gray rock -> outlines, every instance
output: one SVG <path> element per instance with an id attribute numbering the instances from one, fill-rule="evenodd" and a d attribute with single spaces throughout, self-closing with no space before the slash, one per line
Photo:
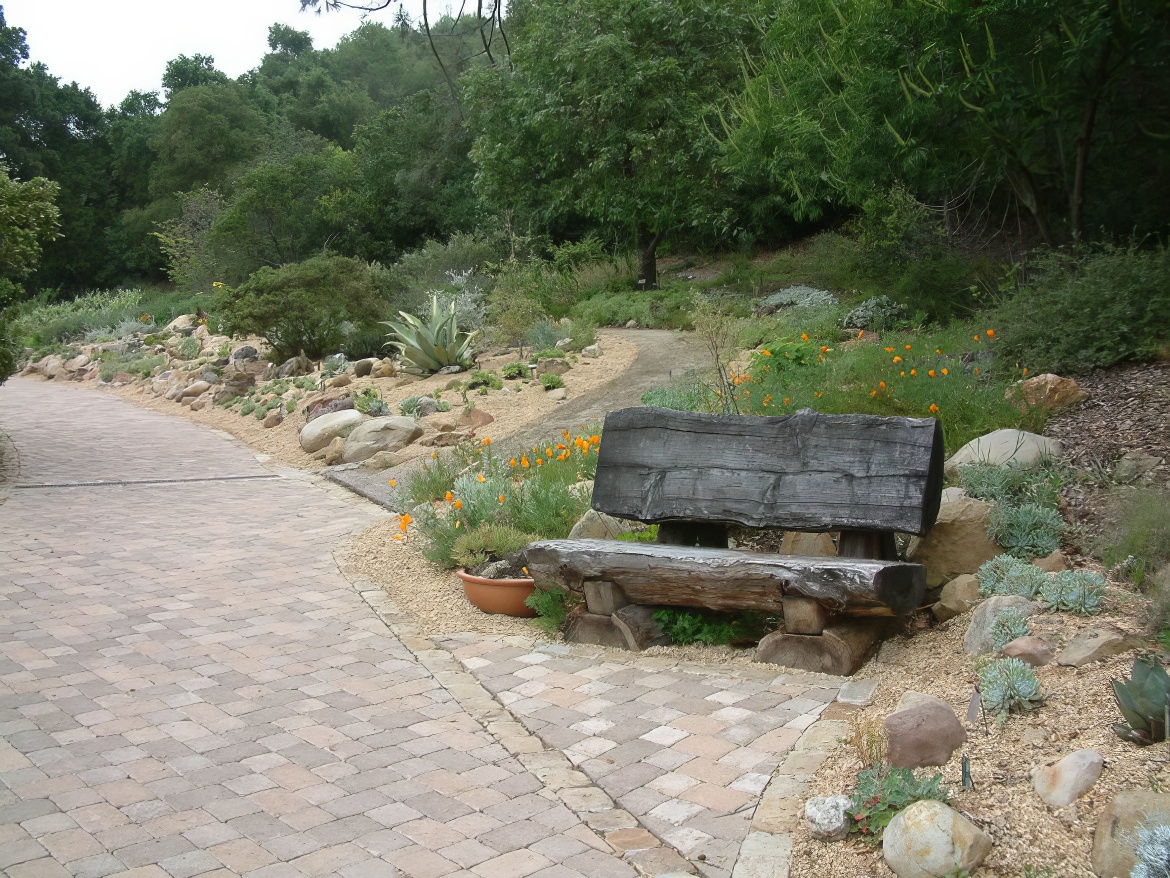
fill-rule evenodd
<path id="1" fill-rule="evenodd" d="M 84 354 L 78 354 L 78 355 L 64 362 L 63 367 L 67 372 L 75 372 L 80 370 L 89 364 L 90 358 Z"/>
<path id="2" fill-rule="evenodd" d="M 597 358 L 602 354 L 598 344 L 593 344 L 583 348 L 581 352 L 583 357 L 592 358 Z"/>
<path id="3" fill-rule="evenodd" d="M 564 388 L 555 388 L 546 392 L 549 399 L 560 401 L 567 399 L 567 390 Z"/>
<path id="4" fill-rule="evenodd" d="M 966 732 L 950 706 L 938 699 L 930 699 L 896 711 L 886 717 L 883 722 L 887 735 L 887 762 L 894 767 L 914 768 L 946 765 L 954 751 L 966 741 Z"/>
<path id="5" fill-rule="evenodd" d="M 938 697 L 908 689 L 899 699 L 895 707 L 895 712 L 905 710 L 925 704 L 931 704 L 940 705 L 944 707 L 950 708 L 949 704 Z"/>
<path id="6" fill-rule="evenodd" d="M 399 451 L 424 435 L 424 429 L 414 418 L 399 416 L 389 416 L 373 419 L 360 425 L 348 434 L 343 454 L 344 463 L 354 463 L 364 461 L 379 452 L 388 451 Z"/>
<path id="7" fill-rule="evenodd" d="M 1007 657 L 1017 658 L 1030 665 L 1038 667 L 1050 664 L 1055 655 L 1055 649 L 1049 642 L 1041 638 L 1033 636 L 1024 636 L 1015 639 L 1005 645 L 1002 651 L 1003 655 Z"/>
<path id="8" fill-rule="evenodd" d="M 1025 618 L 1031 615 L 1038 609 L 1037 605 L 1020 596 L 993 596 L 980 603 L 974 613 L 963 640 L 964 651 L 971 655 L 979 655 L 992 652 L 991 629 L 997 617 L 1007 609 L 1017 609 Z"/>
<path id="9" fill-rule="evenodd" d="M 300 445 L 304 451 L 311 454 L 324 448 L 337 437 L 346 437 L 360 425 L 364 419 L 361 413 L 351 409 L 338 411 L 320 415 L 304 426 L 299 435 Z"/>
<path id="10" fill-rule="evenodd" d="M 1139 451 L 1131 451 L 1122 456 L 1115 464 L 1113 474 L 1114 481 L 1123 484 L 1128 484 L 1138 481 L 1156 469 L 1162 462 L 1162 458 L 1153 456 Z M 67 362 L 66 368 L 70 368 Z"/>
<path id="11" fill-rule="evenodd" d="M 567 350 L 572 344 L 573 340 L 570 336 L 570 338 L 561 339 L 553 346 L 560 350 Z"/>
<path id="12" fill-rule="evenodd" d="M 633 523 L 612 517 L 596 510 L 590 508 L 574 526 L 569 535 L 569 539 L 617 539 L 620 534 L 632 532 L 637 529 Z"/>
<path id="13" fill-rule="evenodd" d="M 456 374 L 464 371 L 463 366 L 457 365 L 452 365 L 446 366 L 438 370 L 437 374 L 443 375 Z"/>
<path id="14" fill-rule="evenodd" d="M 362 463 L 366 469 L 378 471 L 394 467 L 399 465 L 404 462 L 404 458 L 397 452 L 383 451 L 376 453 Z"/>
<path id="15" fill-rule="evenodd" d="M 354 363 L 354 377 L 366 377 L 371 375 L 375 367 L 380 367 L 382 361 L 377 358 L 368 358 L 359 360 Z"/>
<path id="16" fill-rule="evenodd" d="M 1056 660 L 1059 665 L 1078 667 L 1116 655 L 1143 646 L 1141 638 L 1128 635 L 1112 625 L 1102 625 L 1095 628 L 1080 632 L 1056 655 Z"/>
<path id="17" fill-rule="evenodd" d="M 208 384 L 213 385 L 220 383 L 220 378 L 215 372 L 207 371 L 201 374 L 202 380 L 207 382 Z"/>
<path id="18" fill-rule="evenodd" d="M 417 410 L 419 417 L 426 417 L 438 413 L 438 403 L 433 397 L 427 396 L 419 398 L 418 403 Z"/>
<path id="19" fill-rule="evenodd" d="M 1034 466 L 1049 458 L 1060 458 L 1061 446 L 1057 440 L 1024 431 L 1009 429 L 1001 429 L 973 440 L 962 447 L 945 464 L 945 471 L 952 474 L 961 464 L 983 462 L 1001 465 L 1010 463 L 1022 466 Z"/>
<path id="20" fill-rule="evenodd" d="M 165 328 L 166 331 L 174 333 L 182 333 L 192 329 L 195 325 L 195 318 L 191 315 L 182 315 L 169 322 Z"/>
<path id="21" fill-rule="evenodd" d="M 262 422 L 262 426 L 267 429 L 273 428 L 281 424 L 284 419 L 284 411 L 282 407 L 277 407 L 268 412 Z"/>
<path id="22" fill-rule="evenodd" d="M 843 840 L 848 834 L 851 822 L 848 812 L 851 806 L 851 799 L 843 795 L 828 797 L 815 797 L 808 800 L 805 805 L 805 817 L 806 825 L 812 837 L 824 841 L 834 841 Z"/>
<path id="23" fill-rule="evenodd" d="M 536 367 L 533 374 L 538 378 L 545 374 L 550 374 L 563 375 L 571 370 L 571 365 L 565 358 L 542 358 L 537 360 Z"/>
<path id="24" fill-rule="evenodd" d="M 190 400 L 189 407 L 191 411 L 198 411 L 202 410 L 211 404 L 212 400 L 212 393 L 206 392 L 196 397 Z"/>
<path id="25" fill-rule="evenodd" d="M 347 373 L 342 373 L 328 379 L 325 383 L 326 388 L 339 388 L 347 386 L 352 383 L 353 378 Z"/>
<path id="26" fill-rule="evenodd" d="M 637 327 L 637 321 L 631 318 L 625 325 L 625 329 L 633 329 Z"/>
<path id="27" fill-rule="evenodd" d="M 286 378 L 297 377 L 310 374 L 314 371 L 313 363 L 306 357 L 301 356 L 297 356 L 289 359 L 280 365 L 277 371 L 277 376 L 281 378 Z"/>
<path id="28" fill-rule="evenodd" d="M 1033 773 L 1033 788 L 1043 801 L 1052 808 L 1061 808 L 1071 803 L 1092 788 L 1102 773 L 1104 761 L 1100 753 L 1092 749 L 1083 749 L 1074 752 L 1054 763 L 1036 769 Z"/>
<path id="29" fill-rule="evenodd" d="M 943 502 L 935 525 L 926 537 L 915 537 L 907 548 L 907 560 L 927 566 L 927 587 L 940 586 L 964 574 L 974 574 L 984 562 L 1002 553 L 1002 549 L 987 536 L 987 517 L 994 508 L 994 504 L 970 498 L 960 492 Z"/>
<path id="30" fill-rule="evenodd" d="M 336 437 L 324 448 L 324 462 L 326 466 L 332 466 L 342 462 L 346 440 L 341 437 Z"/>
<path id="31" fill-rule="evenodd" d="M 1170 825 L 1170 794 L 1160 794 L 1142 790 L 1120 792 L 1101 813 L 1095 830 L 1091 859 L 1092 870 L 1101 878 L 1129 878 L 1136 861 L 1135 847 L 1141 829 L 1161 825 Z"/>
<path id="32" fill-rule="evenodd" d="M 1067 559 L 1060 550 L 1057 550 L 1042 558 L 1038 558 L 1031 561 L 1032 564 L 1047 573 L 1053 573 L 1062 571 L 1068 569 Z"/>
<path id="33" fill-rule="evenodd" d="M 232 361 L 246 361 L 258 359 L 259 353 L 255 347 L 250 345 L 244 345 L 232 352 L 230 359 Z"/>
<path id="34" fill-rule="evenodd" d="M 972 607 L 980 600 L 978 580 L 974 574 L 963 574 L 953 579 L 942 587 L 939 599 L 932 607 L 932 611 L 938 621 L 943 622 L 967 612 Z"/>
<path id="35" fill-rule="evenodd" d="M 211 384 L 203 380 L 197 380 L 183 389 L 179 397 L 180 399 L 184 399 L 192 397 L 197 397 L 211 389 Z"/>
<path id="36" fill-rule="evenodd" d="M 992 848 L 992 839 L 972 822 L 943 803 L 931 800 L 922 800 L 912 804 L 894 816 L 883 835 L 883 855 L 887 864 L 899 878 L 938 878 L 962 870 L 973 872 L 983 861 Z"/>

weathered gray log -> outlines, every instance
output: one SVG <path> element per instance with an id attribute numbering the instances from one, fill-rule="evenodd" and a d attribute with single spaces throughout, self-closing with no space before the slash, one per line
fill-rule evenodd
<path id="1" fill-rule="evenodd" d="M 848 529 L 926 534 L 936 519 L 941 499 L 944 457 L 941 428 L 937 420 L 859 415 L 822 415 L 807 409 L 782 417 L 719 416 L 644 407 L 613 411 L 606 416 L 592 499 L 593 508 L 617 517 L 647 522 L 690 521 L 738 523 L 747 526 L 813 531 Z"/>
<path id="2" fill-rule="evenodd" d="M 822 633 L 829 621 L 829 612 L 821 603 L 813 599 L 795 595 L 786 595 L 783 599 L 783 612 L 784 630 L 789 634 L 818 635 Z"/>
<path id="3" fill-rule="evenodd" d="M 614 623 L 611 616 L 588 613 L 583 606 L 580 605 L 570 613 L 565 625 L 565 641 L 572 643 L 581 643 L 608 647 L 627 648 L 626 638 Z"/>
<path id="4" fill-rule="evenodd" d="M 727 549 L 696 548 L 600 540 L 557 540 L 532 543 L 525 550 L 525 565 L 541 587 L 567 587 L 580 592 L 586 580 L 601 580 L 617 584 L 627 599 L 634 604 L 688 606 L 722 610 L 755 609 L 770 611 L 781 610 L 784 595 L 797 595 L 815 599 L 830 610 L 853 615 L 907 615 L 919 605 L 925 593 L 925 569 L 921 565 L 890 561 L 774 555 Z"/>
<path id="5" fill-rule="evenodd" d="M 627 648 L 638 653 L 649 646 L 670 644 L 670 640 L 653 617 L 653 608 L 637 605 L 628 605 L 612 614 L 611 619 L 615 626 L 622 634 L 625 639 Z"/>
<path id="6" fill-rule="evenodd" d="M 776 664 L 796 669 L 845 676 L 852 675 L 861 667 L 886 632 L 886 627 L 879 620 L 863 619 L 841 619 L 826 627 L 822 635 L 800 635 L 777 631 L 769 633 L 759 643 L 755 657 L 756 662 Z"/>
<path id="7" fill-rule="evenodd" d="M 587 611 L 591 613 L 609 616 L 626 606 L 630 603 L 617 585 L 611 582 L 597 581 L 584 582 L 584 592 Z"/>

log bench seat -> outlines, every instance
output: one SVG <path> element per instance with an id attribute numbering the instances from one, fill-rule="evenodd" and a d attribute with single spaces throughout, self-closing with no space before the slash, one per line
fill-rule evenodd
<path id="1" fill-rule="evenodd" d="M 925 535 L 933 524 L 941 502 L 943 446 L 938 420 L 854 415 L 822 415 L 807 409 L 781 417 L 720 416 L 641 407 L 610 412 L 604 424 L 591 507 L 612 517 L 658 524 L 658 543 L 568 539 L 535 542 L 525 549 L 525 563 L 539 588 L 573 591 L 585 600 L 566 625 L 568 640 L 637 649 L 666 641 L 652 617 L 655 606 L 683 606 L 725 611 L 754 610 L 783 613 L 784 628 L 762 638 L 756 659 L 825 673 L 853 674 L 893 621 L 915 611 L 925 596 L 925 568 L 897 560 L 894 533 Z M 837 557 L 812 557 L 752 552 L 728 548 L 728 527 L 735 525 L 748 528 L 840 533 Z"/>

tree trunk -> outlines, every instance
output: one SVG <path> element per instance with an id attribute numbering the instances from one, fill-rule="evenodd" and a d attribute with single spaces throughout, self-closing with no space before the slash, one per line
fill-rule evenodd
<path id="1" fill-rule="evenodd" d="M 1101 95 L 1108 73 L 1108 64 L 1112 49 L 1112 40 L 1108 40 L 1104 46 L 1095 71 L 1097 86 L 1085 109 L 1081 129 L 1075 140 L 1076 149 L 1073 187 L 1070 199 L 1070 228 L 1072 236 L 1075 241 L 1081 240 L 1083 233 L 1083 205 L 1085 194 L 1085 182 L 1093 132 Z"/>
<path id="2" fill-rule="evenodd" d="M 661 239 L 661 233 L 651 231 L 645 223 L 639 223 L 636 232 L 636 244 L 639 260 L 639 274 L 638 281 L 640 289 L 657 289 L 656 248 Z"/>

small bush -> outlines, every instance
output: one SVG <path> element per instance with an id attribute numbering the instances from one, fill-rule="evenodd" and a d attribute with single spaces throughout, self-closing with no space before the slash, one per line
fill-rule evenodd
<path id="1" fill-rule="evenodd" d="M 1124 565 L 1135 583 L 1140 586 L 1160 568 L 1170 563 L 1170 492 L 1163 488 L 1128 488 L 1117 491 L 1110 501 L 1107 518 L 1111 523 L 1096 541 L 1095 547 L 1108 566 Z"/>
<path id="2" fill-rule="evenodd" d="M 732 618 L 726 614 L 679 607 L 666 607 L 654 611 L 653 617 L 673 643 L 682 645 L 696 643 L 703 643 L 709 645 L 727 645 L 736 637 L 736 627 Z"/>
<path id="3" fill-rule="evenodd" d="M 1020 659 L 1012 658 L 1000 658 L 987 661 L 979 670 L 979 688 L 984 707 L 1002 717 L 1010 713 L 1033 709 L 1043 698 L 1040 684 L 1032 668 Z"/>
<path id="4" fill-rule="evenodd" d="M 572 320 L 568 329 L 568 336 L 572 339 L 571 350 L 579 350 L 591 346 L 596 343 L 596 328 L 594 325 L 577 320 Z"/>
<path id="5" fill-rule="evenodd" d="M 1002 650 L 1007 644 L 1018 638 L 1029 635 L 1027 619 L 1019 610 L 1012 608 L 1007 608 L 997 615 L 990 629 L 990 639 L 993 650 L 997 652 Z"/>
<path id="6" fill-rule="evenodd" d="M 893 301 L 885 295 L 868 298 L 852 309 L 842 320 L 842 326 L 881 332 L 901 328 L 907 323 L 904 306 Z"/>
<path id="7" fill-rule="evenodd" d="M 946 803 L 950 797 L 949 791 L 942 784 L 942 774 L 936 774 L 928 778 L 918 779 L 909 768 L 890 768 L 879 765 L 859 772 L 858 783 L 849 813 L 852 818 L 851 831 L 859 833 L 868 840 L 875 843 L 880 840 L 885 829 L 897 813 L 918 800 L 934 800 Z"/>
<path id="8" fill-rule="evenodd" d="M 511 362 L 502 367 L 501 371 L 501 375 L 504 380 L 515 380 L 527 378 L 529 371 L 526 365 L 520 362 Z"/>
<path id="9" fill-rule="evenodd" d="M 416 396 L 410 396 L 399 402 L 399 410 L 402 415 L 408 417 L 413 417 L 417 418 L 419 415 L 419 409 L 420 397 Z"/>
<path id="10" fill-rule="evenodd" d="M 509 525 L 493 523 L 484 523 L 458 537 L 454 543 L 452 558 L 456 565 L 469 569 L 476 567 L 488 561 L 498 561 L 522 549 L 540 538 L 532 534 L 525 533 Z"/>
<path id="11" fill-rule="evenodd" d="M 668 387 L 651 389 L 642 394 L 641 401 L 643 405 L 683 411 L 710 412 L 714 396 L 710 389 L 697 378 L 692 372 L 672 382 Z"/>
<path id="12" fill-rule="evenodd" d="M 192 360 L 199 356 L 200 352 L 200 344 L 198 340 L 193 337 L 185 337 L 180 342 L 177 348 L 177 352 L 180 359 L 187 360 Z"/>
<path id="13" fill-rule="evenodd" d="M 826 308 L 835 306 L 837 302 L 835 297 L 829 292 L 804 285 L 794 285 L 781 290 L 758 301 L 755 306 L 756 312 L 760 314 L 770 314 L 782 308 Z"/>
<path id="14" fill-rule="evenodd" d="M 1017 505 L 1027 502 L 1055 508 L 1059 504 L 1061 481 L 1059 472 L 1051 467 L 1028 468 L 1008 465 L 1004 466 L 984 463 L 974 463 L 959 466 L 960 483 L 967 495 L 974 498 L 1003 505 Z"/>
<path id="15" fill-rule="evenodd" d="M 568 611 L 567 597 L 564 591 L 558 590 L 547 590 L 537 587 L 525 601 L 525 605 L 537 612 L 535 623 L 547 635 L 551 637 L 557 636 L 563 627 L 567 617 Z"/>
<path id="16" fill-rule="evenodd" d="M 1057 510 L 1030 503 L 1026 503 L 1019 506 L 998 506 L 988 515 L 988 533 L 991 538 L 1013 556 L 1026 559 L 1046 556 L 1057 550 L 1065 527 L 1064 522 Z"/>
<path id="17" fill-rule="evenodd" d="M 541 319 L 532 325 L 525 336 L 530 347 L 537 350 L 554 349 L 558 341 L 565 337 L 560 326 L 546 319 Z"/>
<path id="18" fill-rule="evenodd" d="M 540 383 L 546 391 L 565 387 L 563 379 L 560 375 L 553 373 L 545 373 L 540 376 Z"/>
<path id="19" fill-rule="evenodd" d="M 468 380 L 465 385 L 466 389 L 471 390 L 481 388 L 488 388 L 497 390 L 502 389 L 503 385 L 501 378 L 491 372 L 483 370 L 473 370 Z"/>
<path id="20" fill-rule="evenodd" d="M 441 455 L 416 469 L 405 485 L 405 493 L 412 507 L 443 499 L 446 493 L 453 487 L 455 478 L 463 468 L 459 461 L 450 455 Z"/>

